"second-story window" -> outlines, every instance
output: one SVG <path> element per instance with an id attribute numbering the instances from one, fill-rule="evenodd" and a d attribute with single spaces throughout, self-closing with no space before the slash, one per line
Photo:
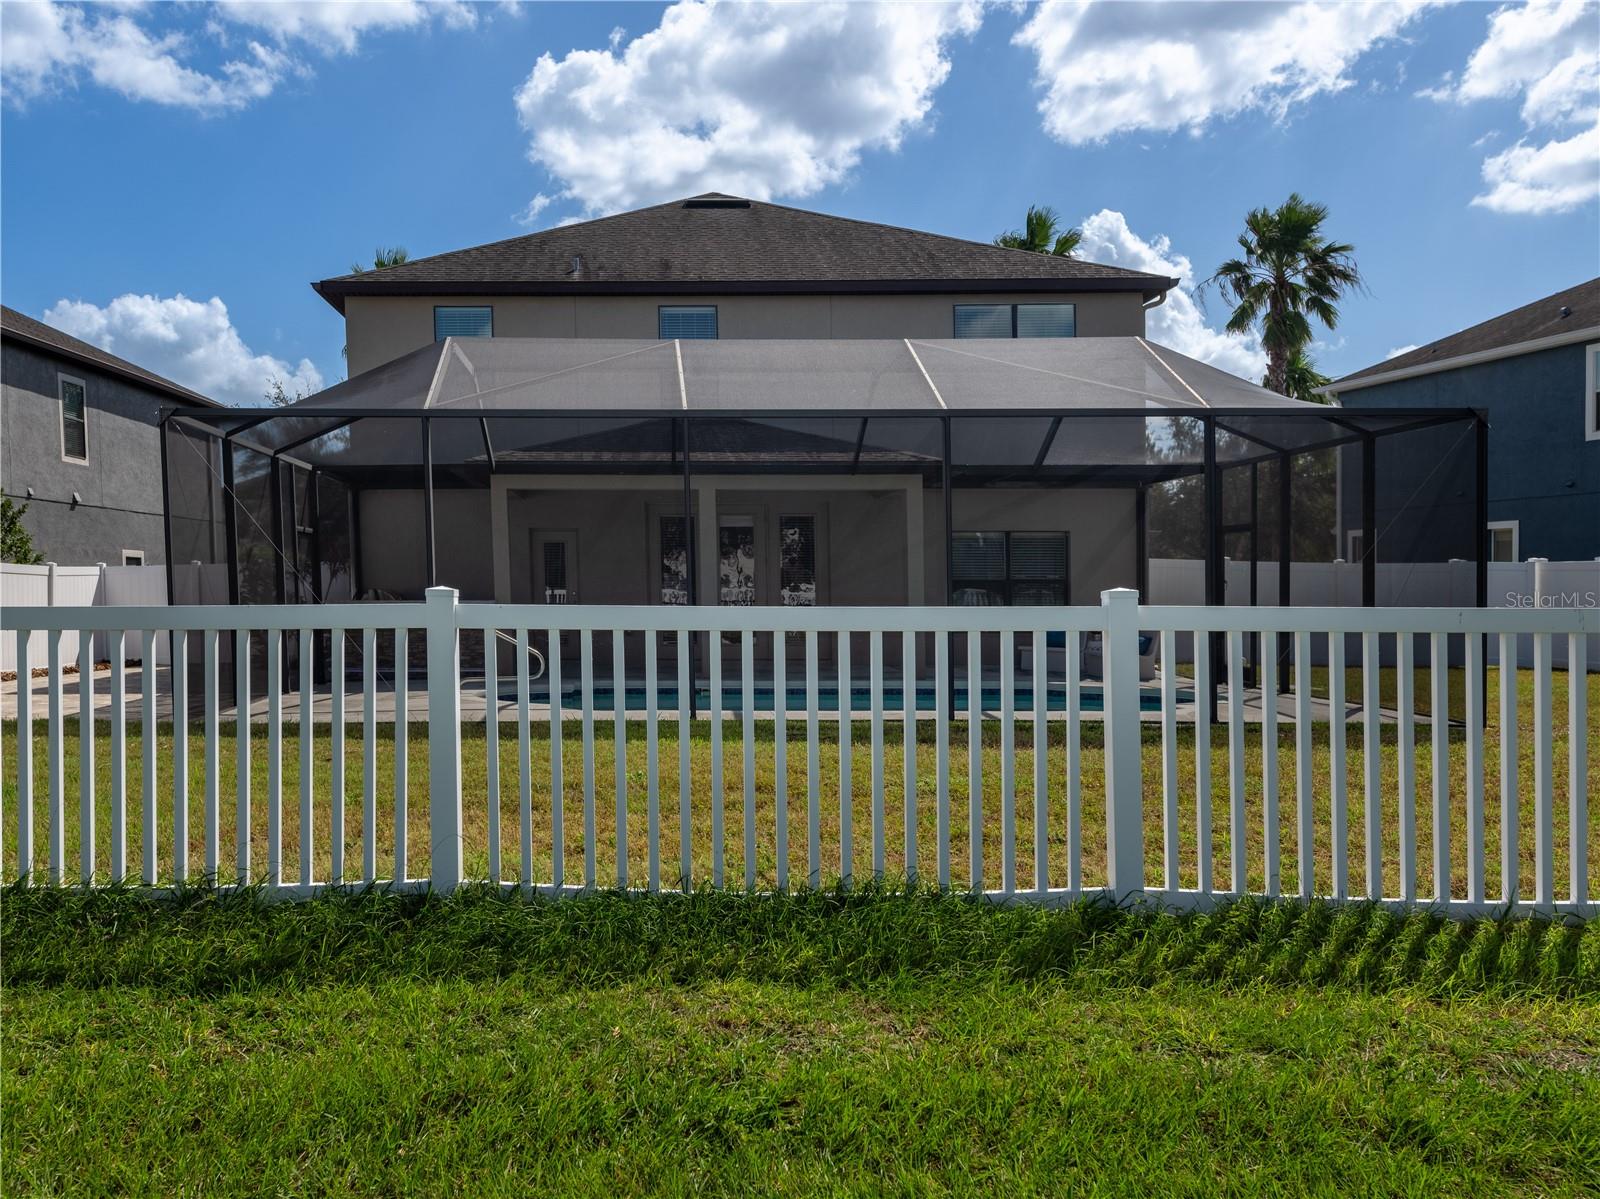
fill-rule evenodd
<path id="1" fill-rule="evenodd" d="M 88 458 L 86 406 L 86 389 L 83 380 L 59 374 L 58 382 L 61 404 L 61 433 L 63 458 L 71 461 L 86 462 Z"/>
<path id="2" fill-rule="evenodd" d="M 434 311 L 434 333 L 436 342 L 451 337 L 493 337 L 493 309 L 489 306 L 435 306 Z"/>
<path id="3" fill-rule="evenodd" d="M 658 335 L 661 340 L 692 339 L 718 339 L 717 306 L 660 306 L 659 311 L 659 324 Z"/>
<path id="4" fill-rule="evenodd" d="M 1075 336 L 1075 303 L 1023 303 L 1019 304 L 960 304 L 954 306 L 954 337 L 961 338 L 1055 338 Z"/>

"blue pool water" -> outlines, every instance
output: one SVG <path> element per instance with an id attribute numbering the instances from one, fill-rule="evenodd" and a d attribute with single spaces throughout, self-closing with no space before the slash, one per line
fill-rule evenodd
<path id="1" fill-rule="evenodd" d="M 1079 710 L 1089 712 L 1103 711 L 1103 700 L 1099 684 L 1082 685 Z M 759 712 L 774 711 L 775 689 L 770 685 L 759 685 L 753 689 L 753 708 Z M 643 685 L 624 687 L 624 711 L 644 711 L 647 691 Z M 903 692 L 898 684 L 884 684 L 882 704 L 890 714 L 903 711 Z M 916 707 L 919 712 L 936 712 L 937 693 L 932 684 L 916 688 Z M 723 711 L 737 711 L 743 708 L 742 687 L 737 684 L 723 685 Z M 677 685 L 664 684 L 658 688 L 657 709 L 678 710 Z M 839 694 L 836 686 L 819 686 L 819 711 L 839 711 Z M 860 685 L 851 689 L 851 708 L 858 715 L 870 709 L 871 689 Z M 1014 709 L 1024 713 L 1031 711 L 1034 699 L 1031 685 L 1019 685 L 1014 688 Z M 790 713 L 803 712 L 807 703 L 804 685 L 787 687 L 787 705 Z M 593 706 L 599 710 L 614 710 L 614 688 L 596 685 L 593 692 Z M 1065 711 L 1065 692 L 1061 684 L 1047 686 L 1047 711 Z M 1002 701 L 999 686 L 983 688 L 978 699 L 985 710 L 998 710 Z M 1141 709 L 1148 711 L 1160 711 L 1160 692 L 1151 688 L 1141 688 Z M 581 708 L 581 697 L 577 688 L 563 688 L 562 701 L 563 710 Z M 696 710 L 705 711 L 712 707 L 709 687 L 696 687 L 694 698 Z M 969 702 L 966 686 L 953 687 L 955 711 L 966 712 Z M 1193 702 L 1193 689 L 1177 689 L 1177 702 Z M 515 701 L 516 688 L 501 688 L 501 700 Z M 535 693 L 535 700 L 542 703 L 543 696 Z"/>

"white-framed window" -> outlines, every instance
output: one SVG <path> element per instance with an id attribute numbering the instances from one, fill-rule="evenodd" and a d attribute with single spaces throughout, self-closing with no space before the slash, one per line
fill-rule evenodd
<path id="1" fill-rule="evenodd" d="M 1492 562 L 1516 562 L 1520 560 L 1519 525 L 1518 520 L 1490 521 L 1487 526 L 1488 548 L 1488 560 Z"/>
<path id="2" fill-rule="evenodd" d="M 122 549 L 121 554 L 121 565 L 126 566 L 144 566 L 146 561 L 145 552 L 141 549 Z"/>
<path id="3" fill-rule="evenodd" d="M 86 385 L 82 379 L 58 373 L 58 390 L 61 406 L 61 456 L 64 461 L 83 463 L 88 461 Z"/>
<path id="4" fill-rule="evenodd" d="M 434 323 L 435 341 L 441 341 L 448 337 L 493 337 L 493 309 L 489 306 L 434 306 Z"/>
<path id="5" fill-rule="evenodd" d="M 705 339 L 718 339 L 718 311 L 715 305 L 683 306 L 664 306 L 658 306 L 658 335 L 660 340 Z"/>
<path id="6" fill-rule="evenodd" d="M 1587 440 L 1600 440 L 1600 344 L 1590 344 L 1585 347 L 1585 436 Z"/>

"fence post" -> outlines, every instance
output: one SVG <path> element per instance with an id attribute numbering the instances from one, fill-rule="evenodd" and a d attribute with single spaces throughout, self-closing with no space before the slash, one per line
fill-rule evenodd
<path id="1" fill-rule="evenodd" d="M 425 615 L 427 649 L 431 890 L 447 895 L 461 883 L 463 856 L 459 679 L 460 667 L 457 590 L 447 587 L 429 587 L 426 592 Z"/>
<path id="2" fill-rule="evenodd" d="M 1107 887 L 1113 901 L 1121 903 L 1144 895 L 1144 846 L 1140 712 L 1138 591 L 1120 588 L 1101 592 L 1104 623 L 1102 662 L 1107 830 Z"/>

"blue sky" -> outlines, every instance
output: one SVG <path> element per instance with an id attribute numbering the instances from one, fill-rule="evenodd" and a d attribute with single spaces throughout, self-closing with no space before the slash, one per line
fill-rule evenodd
<path id="1" fill-rule="evenodd" d="M 1317 347 L 1318 365 L 1335 376 L 1595 275 L 1600 254 L 1600 142 L 1594 96 L 1600 8 L 1567 0 L 1503 9 L 1490 5 L 1098 5 L 1091 9 L 951 6 L 848 9 L 624 5 L 435 6 L 200 4 L 122 9 L 7 3 L 2 14 L 3 301 L 221 398 L 252 403 L 268 374 L 305 388 L 341 378 L 342 321 L 307 286 L 392 243 L 419 257 L 573 219 L 714 188 L 986 241 L 1040 202 L 1087 229 L 1085 257 L 1205 277 L 1231 251 L 1245 211 L 1299 191 L 1331 206 L 1330 233 L 1354 244 L 1369 285 Z M 1222 301 L 1196 306 L 1186 290 L 1152 321 L 1152 337 L 1245 374 L 1260 358 L 1254 343 L 1221 336 Z"/>

